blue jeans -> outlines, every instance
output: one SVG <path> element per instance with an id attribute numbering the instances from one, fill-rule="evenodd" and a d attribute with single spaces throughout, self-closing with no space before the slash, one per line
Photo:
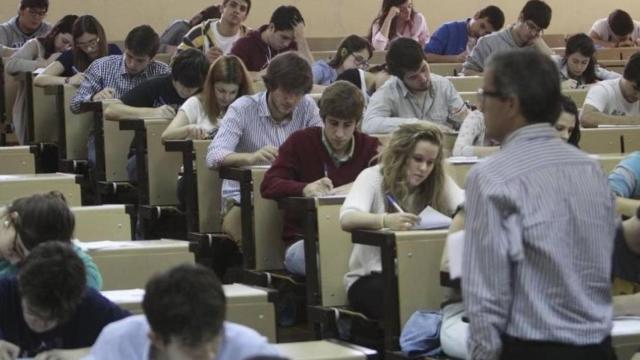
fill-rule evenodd
<path id="1" fill-rule="evenodd" d="M 306 264 L 305 259 L 304 244 L 304 240 L 298 240 L 286 249 L 284 263 L 285 269 L 295 275 L 306 276 Z"/>

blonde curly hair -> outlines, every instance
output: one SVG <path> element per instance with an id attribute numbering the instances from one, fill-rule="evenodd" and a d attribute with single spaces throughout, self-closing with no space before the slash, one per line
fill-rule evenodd
<path id="1" fill-rule="evenodd" d="M 427 206 L 431 206 L 440 212 L 444 210 L 443 190 L 445 175 L 443 165 L 443 135 L 437 127 L 425 123 L 403 124 L 393 133 L 381 156 L 381 171 L 383 178 L 383 192 L 393 195 L 404 209 L 413 213 L 418 213 Z M 408 161 L 412 155 L 416 145 L 420 141 L 428 141 L 438 147 L 438 154 L 434 162 L 434 168 L 427 178 L 417 188 L 412 190 L 407 186 L 406 175 Z"/>

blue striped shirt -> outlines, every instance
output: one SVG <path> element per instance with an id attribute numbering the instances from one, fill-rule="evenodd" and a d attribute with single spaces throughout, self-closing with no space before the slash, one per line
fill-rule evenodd
<path id="1" fill-rule="evenodd" d="M 82 103 L 91 101 L 91 97 L 100 91 L 108 87 L 114 88 L 116 94 L 114 98 L 119 98 L 133 88 L 151 77 L 170 73 L 170 68 L 165 64 L 154 60 L 141 72 L 132 76 L 127 72 L 124 61 L 124 55 L 113 55 L 94 60 L 85 72 L 85 78 L 82 82 L 78 90 L 70 102 L 71 112 L 78 113 Z"/>
<path id="2" fill-rule="evenodd" d="M 267 92 L 261 92 L 254 95 L 243 96 L 231 104 L 220 124 L 220 127 L 214 139 L 209 146 L 207 157 L 207 163 L 209 167 L 214 168 L 220 167 L 224 159 L 232 153 L 252 153 L 266 146 L 272 146 L 279 147 L 295 131 L 309 127 L 323 125 L 319 115 L 319 110 L 314 100 L 308 95 L 304 96 L 295 108 L 290 120 L 275 122 L 271 117 L 267 102 Z M 240 196 L 239 185 L 236 181 L 224 181 L 222 188 L 222 195 L 223 199 L 231 197 L 238 201 Z"/>
<path id="3" fill-rule="evenodd" d="M 473 167 L 466 181 L 466 216 L 462 288 L 465 307 L 470 320 L 468 346 L 471 359 L 497 359 L 502 351 L 501 336 L 506 335 L 527 340 L 556 342 L 576 345 L 597 344 L 610 334 L 612 313 L 610 286 L 611 262 L 616 226 L 614 199 L 608 187 L 606 178 L 598 163 L 579 150 L 563 142 L 547 123 L 522 127 L 509 135 L 500 152 Z"/>

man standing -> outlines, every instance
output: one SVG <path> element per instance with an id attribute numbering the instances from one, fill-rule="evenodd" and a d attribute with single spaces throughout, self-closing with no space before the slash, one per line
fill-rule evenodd
<path id="1" fill-rule="evenodd" d="M 469 318 L 468 355 L 473 359 L 614 359 L 610 336 L 612 312 L 610 285 L 612 251 L 616 228 L 614 201 L 601 168 L 595 160 L 560 139 L 552 126 L 560 114 L 560 83 L 557 70 L 549 58 L 533 50 L 515 50 L 496 54 L 488 64 L 479 98 L 485 117 L 487 136 L 502 143 L 502 150 L 474 167 L 467 178 L 465 239 L 462 286 L 465 309 Z"/>
<path id="2" fill-rule="evenodd" d="M 48 12 L 49 0 L 21 0 L 19 5 L 18 14 L 6 22 L 0 25 L 0 55 L 4 57 L 10 56 L 16 49 L 21 47 L 27 41 L 36 37 L 43 36 L 51 29 L 51 25 L 43 21 Z"/>

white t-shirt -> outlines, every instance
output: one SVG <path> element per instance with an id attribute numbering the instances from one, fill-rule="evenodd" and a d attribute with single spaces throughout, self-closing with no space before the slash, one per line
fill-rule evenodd
<path id="1" fill-rule="evenodd" d="M 383 179 L 380 164 L 363 170 L 356 179 L 340 210 L 340 218 L 350 211 L 357 211 L 377 214 L 381 214 L 385 212 L 385 196 L 382 189 L 382 183 Z M 375 271 L 381 271 L 381 263 L 380 248 L 374 246 L 355 244 L 352 250 L 349 262 L 349 271 L 344 278 L 344 283 L 347 289 L 360 277 L 367 275 Z M 436 209 L 450 216 L 455 210 L 464 200 L 464 190 L 460 189 L 453 179 L 445 175 L 444 190 L 444 196 L 446 209 Z"/>
<path id="2" fill-rule="evenodd" d="M 135 315 L 107 325 L 102 331 L 85 360 L 107 360 L 116 359 L 139 360 L 148 360 L 151 344 L 148 335 L 150 327 L 144 315 Z M 255 331 L 245 326 L 229 322 L 224 322 L 222 340 L 216 358 L 218 360 L 230 360 L 245 359 L 260 355 L 267 356 L 279 356 L 278 351 L 273 345 L 269 344 L 266 338 Z"/>
<path id="3" fill-rule="evenodd" d="M 239 31 L 233 36 L 230 37 L 222 36 L 219 32 L 217 28 L 220 20 L 211 25 L 211 29 L 214 35 L 215 39 L 214 39 L 217 46 L 222 50 L 224 55 L 230 54 L 233 44 L 241 37 L 241 32 Z"/>
<path id="4" fill-rule="evenodd" d="M 603 17 L 602 19 L 596 20 L 592 26 L 590 31 L 592 31 L 598 34 L 602 40 L 609 41 L 614 41 L 614 34 L 610 27 L 608 23 L 608 19 Z M 631 34 L 631 40 L 635 41 L 640 38 L 640 22 L 634 20 L 634 28 Z"/>
<path id="5" fill-rule="evenodd" d="M 631 103 L 625 100 L 622 94 L 619 83 L 622 79 L 614 79 L 601 81 L 591 86 L 588 91 L 584 104 L 588 104 L 594 107 L 600 112 L 604 114 L 616 116 L 627 116 L 640 115 L 640 101 L 638 101 Z"/>
<path id="6" fill-rule="evenodd" d="M 208 132 L 218 127 L 218 125 L 214 125 L 209 119 L 199 95 L 195 95 L 187 99 L 179 109 L 179 110 L 184 112 L 188 120 L 189 124 L 196 124 L 200 127 L 204 129 Z M 218 124 L 217 119 L 214 123 Z"/>

